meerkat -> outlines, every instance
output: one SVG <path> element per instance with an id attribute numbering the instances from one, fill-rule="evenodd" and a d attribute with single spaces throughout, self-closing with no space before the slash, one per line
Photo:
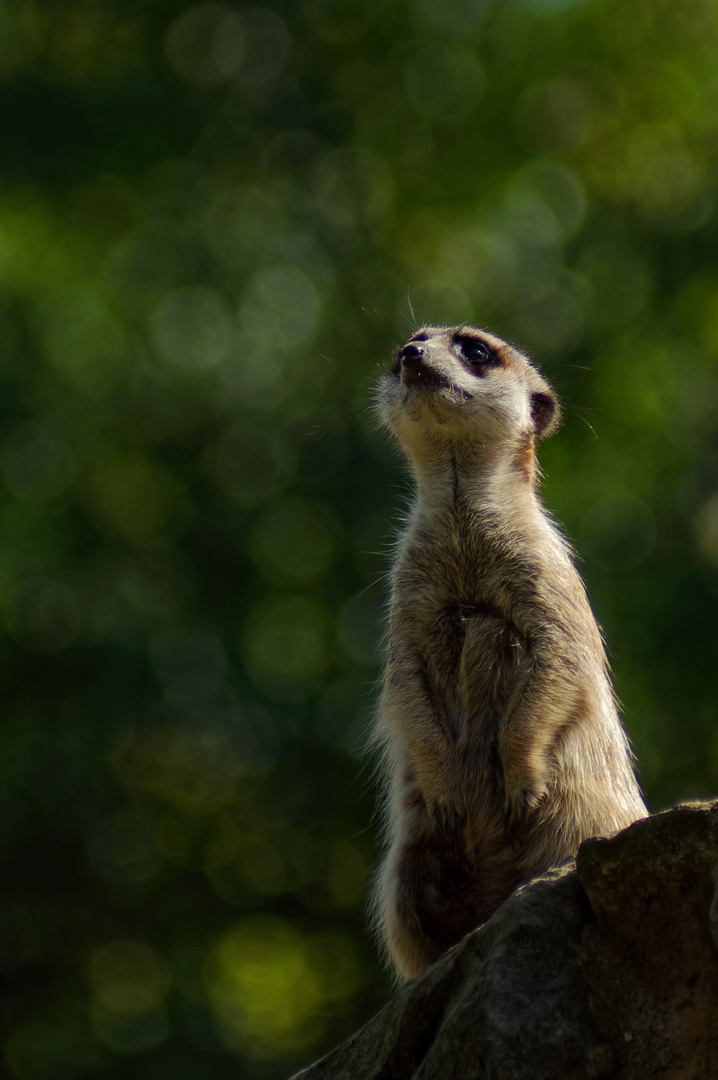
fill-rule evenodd
<path id="1" fill-rule="evenodd" d="M 385 670 L 375 729 L 387 774 L 386 851 L 375 885 L 376 922 L 399 977 L 416 977 L 468 932 L 484 922 L 520 884 L 573 856 L 584 838 L 615 833 L 648 813 L 638 786 L 610 680 L 603 641 L 568 546 L 538 498 L 535 443 L 556 428 L 560 410 L 553 390 L 525 356 L 492 334 L 467 326 L 422 328 L 403 346 L 378 386 L 377 405 L 381 423 L 398 442 L 414 474 L 415 498 L 393 562 Z"/>

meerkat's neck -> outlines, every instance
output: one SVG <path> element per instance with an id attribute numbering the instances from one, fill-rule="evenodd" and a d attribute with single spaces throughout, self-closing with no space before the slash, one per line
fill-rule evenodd
<path id="1" fill-rule="evenodd" d="M 438 454 L 435 447 L 432 454 L 411 459 L 417 493 L 417 508 L 421 514 L 432 516 L 456 511 L 460 506 L 472 510 L 490 509 L 493 515 L 529 518 L 545 514 L 536 493 L 536 466 L 532 446 L 520 449 L 477 446 L 473 451 L 447 443 Z"/>

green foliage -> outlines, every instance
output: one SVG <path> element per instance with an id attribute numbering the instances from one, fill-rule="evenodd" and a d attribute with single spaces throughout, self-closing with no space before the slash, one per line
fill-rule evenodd
<path id="1" fill-rule="evenodd" d="M 380 365 L 416 322 L 474 321 L 524 345 L 559 389 L 567 410 L 563 428 L 543 449 L 546 500 L 575 542 L 606 638 L 651 808 L 718 789 L 715 656 L 718 650 L 718 304 L 715 106 L 718 96 L 718 15 L 712 2 L 581 0 L 279 0 L 271 7 L 164 0 L 3 0 L 0 4 L 0 567 L 4 882 L 0 923 L 9 990 L 1 1011 L 7 1071 L 17 1080 L 70 1080 L 81 1077 L 281 1077 L 337 1042 L 375 1009 L 387 993 L 364 913 L 375 849 L 371 765 L 359 750 L 374 698 L 389 542 L 404 503 L 400 465 L 371 424 L 371 385 Z"/>

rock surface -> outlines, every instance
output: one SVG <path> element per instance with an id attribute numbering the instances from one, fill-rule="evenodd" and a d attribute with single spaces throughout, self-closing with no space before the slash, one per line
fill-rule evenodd
<path id="1" fill-rule="evenodd" d="M 575 863 L 522 886 L 487 923 L 469 935 L 422 976 L 405 985 L 373 1020 L 336 1050 L 297 1075 L 296 1080 L 593 1080 L 599 1078 L 682 1080 L 716 1080 L 718 1073 L 718 905 L 716 890 L 718 850 L 718 803 L 680 807 L 638 822 L 612 839 L 596 838 L 582 844 Z"/>

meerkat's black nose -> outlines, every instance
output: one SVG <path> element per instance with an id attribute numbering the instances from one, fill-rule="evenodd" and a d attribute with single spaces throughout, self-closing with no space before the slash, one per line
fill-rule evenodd
<path id="1" fill-rule="evenodd" d="M 401 375 L 401 372 L 418 375 L 422 367 L 422 361 L 424 353 L 424 349 L 423 345 L 416 343 L 409 343 L 396 353 L 395 360 L 392 369 L 392 373 L 396 375 Z"/>
<path id="2" fill-rule="evenodd" d="M 447 380 L 437 367 L 431 363 L 429 354 L 424 344 L 411 342 L 404 346 L 398 354 L 394 369 L 395 374 L 399 376 L 404 386 L 409 387 L 417 384 L 426 385 L 447 385 Z"/>
<path id="3" fill-rule="evenodd" d="M 414 365 L 421 360 L 424 354 L 424 349 L 422 345 L 410 343 L 404 347 L 399 355 L 399 359 L 402 365 L 406 366 L 410 366 Z"/>

